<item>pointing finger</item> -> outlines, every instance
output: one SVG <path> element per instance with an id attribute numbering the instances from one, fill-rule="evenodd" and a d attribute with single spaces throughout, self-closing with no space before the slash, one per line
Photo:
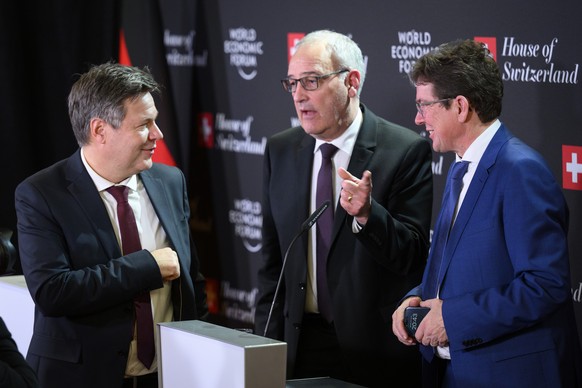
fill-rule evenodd
<path id="1" fill-rule="evenodd" d="M 339 167 L 341 168 L 338 168 L 338 173 L 341 179 L 342 178 L 343 180 L 356 181 L 357 181 L 357 178 L 355 177 L 344 168 L 343 167 Z"/>

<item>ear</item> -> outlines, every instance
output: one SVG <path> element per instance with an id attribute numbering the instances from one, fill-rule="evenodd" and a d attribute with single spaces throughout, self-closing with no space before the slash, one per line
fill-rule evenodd
<path id="1" fill-rule="evenodd" d="M 360 72 L 357 70 L 351 70 L 348 74 L 346 78 L 346 84 L 348 87 L 348 94 L 350 98 L 354 98 L 358 95 L 358 91 L 360 87 Z"/>
<path id="2" fill-rule="evenodd" d="M 453 101 L 453 109 L 457 109 L 456 110 L 458 117 L 458 122 L 465 122 L 470 119 L 470 115 L 472 111 L 469 100 L 465 97 L 459 94 Z"/>
<path id="3" fill-rule="evenodd" d="M 106 140 L 106 123 L 103 119 L 99 118 L 92 118 L 89 123 L 90 129 L 90 143 L 103 144 Z"/>

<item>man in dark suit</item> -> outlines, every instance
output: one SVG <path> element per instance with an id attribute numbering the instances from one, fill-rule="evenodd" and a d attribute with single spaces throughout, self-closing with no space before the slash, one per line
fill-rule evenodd
<path id="1" fill-rule="evenodd" d="M 16 344 L 11 335 L 2 318 L 0 318 L 0 387 L 19 388 L 33 388 L 38 387 L 38 381 L 35 373 L 19 351 Z"/>
<path id="2" fill-rule="evenodd" d="M 422 285 L 412 290 L 393 315 L 393 332 L 405 345 L 422 344 L 424 387 L 578 387 L 582 382 L 579 376 L 582 364 L 572 304 L 567 237 L 568 211 L 564 197 L 550 169 L 539 154 L 512 135 L 498 119 L 502 108 L 503 85 L 498 66 L 483 44 L 468 39 L 445 44 L 416 61 L 410 77 L 416 86 L 417 124 L 426 126 L 437 152 L 454 151 L 458 162 L 469 167 L 459 179 L 463 186 L 456 204 L 456 215 L 444 220 L 448 201 L 444 201 L 435 229 L 433 243 Z M 405 307 L 419 305 L 431 308 L 412 338 L 404 331 L 403 314 Z"/>
<path id="3" fill-rule="evenodd" d="M 419 381 L 420 359 L 392 337 L 389 328 L 391 310 L 400 299 L 399 293 L 420 279 L 428 247 L 432 197 L 431 151 L 429 143 L 410 130 L 381 119 L 360 103 L 359 98 L 365 75 L 363 56 L 357 45 L 346 36 L 330 31 L 318 31 L 304 36 L 289 64 L 288 76 L 282 81 L 284 88 L 291 93 L 302 126 L 283 131 L 269 139 L 264 164 L 263 252 L 264 262 L 259 273 L 259 293 L 256 311 L 256 330 L 259 335 L 264 333 L 285 253 L 304 220 L 322 204 L 316 200 L 318 170 L 322 162 L 322 148 L 331 143 L 338 149 L 332 159 L 333 193 L 330 206 L 321 216 L 334 214 L 329 251 L 325 257 L 327 264 L 318 266 L 316 262 L 318 239 L 317 234 L 324 230 L 320 223 L 298 239 L 289 253 L 281 289 L 268 326 L 267 336 L 284 340 L 288 345 L 288 378 L 330 376 L 366 386 L 385 386 L 390 381 L 405 375 L 413 387 Z M 318 267 L 327 271 L 324 279 L 317 281 Z M 320 297 L 325 293 L 330 297 L 324 311 Z"/>
<path id="4" fill-rule="evenodd" d="M 26 282 L 35 303 L 35 323 L 27 359 L 37 373 L 42 387 L 157 387 L 156 358 L 146 360 L 139 354 L 142 347 L 135 338 L 134 299 L 139 295 L 150 298 L 151 307 L 143 307 L 143 311 L 153 310 L 153 321 L 146 329 L 158 322 L 203 318 L 207 311 L 203 279 L 194 247 L 191 243 L 188 223 L 189 209 L 184 176 L 177 168 L 153 163 L 152 158 L 158 140 L 164 136 L 155 121 L 158 113 L 151 93 L 158 91 L 158 85 L 147 70 L 107 63 L 92 68 L 75 82 L 69 96 L 69 114 L 80 149 L 68 158 L 26 179 L 16 188 L 16 204 L 20 255 Z M 126 219 L 118 201 L 108 190 L 117 185 L 125 191 L 139 237 L 138 250 L 128 253 L 122 223 Z"/>

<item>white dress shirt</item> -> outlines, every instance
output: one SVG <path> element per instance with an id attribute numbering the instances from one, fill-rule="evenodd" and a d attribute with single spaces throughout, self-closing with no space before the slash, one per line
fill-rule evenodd
<path id="1" fill-rule="evenodd" d="M 333 205 L 327 211 L 331 210 L 335 212 L 340 197 L 342 179 L 338 175 L 337 171 L 340 166 L 347 169 L 356 140 L 360 128 L 363 120 L 362 112 L 358 108 L 358 112 L 353 122 L 341 136 L 331 142 L 338 150 L 332 159 L 333 170 L 332 179 L 333 179 L 334 197 Z M 316 225 L 310 229 L 308 248 L 308 274 L 305 311 L 315 313 L 319 312 L 317 305 L 316 257 Z M 314 212 L 321 204 L 316 204 L 317 179 L 322 160 L 321 152 L 319 148 L 324 142 L 320 140 L 316 140 L 314 148 L 314 159 L 312 167 L 310 213 Z"/>
<path id="2" fill-rule="evenodd" d="M 128 201 L 134 213 L 137 225 L 142 248 L 151 251 L 169 246 L 167 236 L 160 222 L 145 188 L 137 175 L 133 175 L 117 185 L 129 186 Z M 170 322 L 173 318 L 173 307 L 171 299 L 171 282 L 165 282 L 162 288 L 150 291 L 150 295 L 153 314 L 155 343 L 158 344 L 158 334 L 157 322 Z M 106 180 L 94 171 L 88 163 L 81 148 L 81 158 L 102 199 L 107 211 L 120 246 L 121 248 L 121 239 L 117 214 L 117 203 L 115 199 L 106 189 L 117 184 Z M 135 334 L 130 345 L 126 370 L 126 376 L 137 376 L 157 371 L 157 355 L 160 349 L 156 349 L 156 356 L 149 370 L 137 359 L 136 339 Z"/>

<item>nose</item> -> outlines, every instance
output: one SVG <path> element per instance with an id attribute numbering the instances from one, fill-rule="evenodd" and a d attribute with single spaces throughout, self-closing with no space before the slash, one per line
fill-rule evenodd
<path id="1" fill-rule="evenodd" d="M 163 139 L 164 136 L 161 130 L 155 122 L 154 122 L 149 131 L 149 139 L 152 140 L 159 140 Z"/>
<path id="2" fill-rule="evenodd" d="M 416 125 L 423 125 L 425 122 L 424 118 L 420 112 L 418 110 L 415 117 L 415 121 L 414 119 Z"/>
<path id="3" fill-rule="evenodd" d="M 297 82 L 294 93 L 293 91 L 292 93 L 293 101 L 297 102 L 305 100 L 307 94 L 300 82 Z"/>

